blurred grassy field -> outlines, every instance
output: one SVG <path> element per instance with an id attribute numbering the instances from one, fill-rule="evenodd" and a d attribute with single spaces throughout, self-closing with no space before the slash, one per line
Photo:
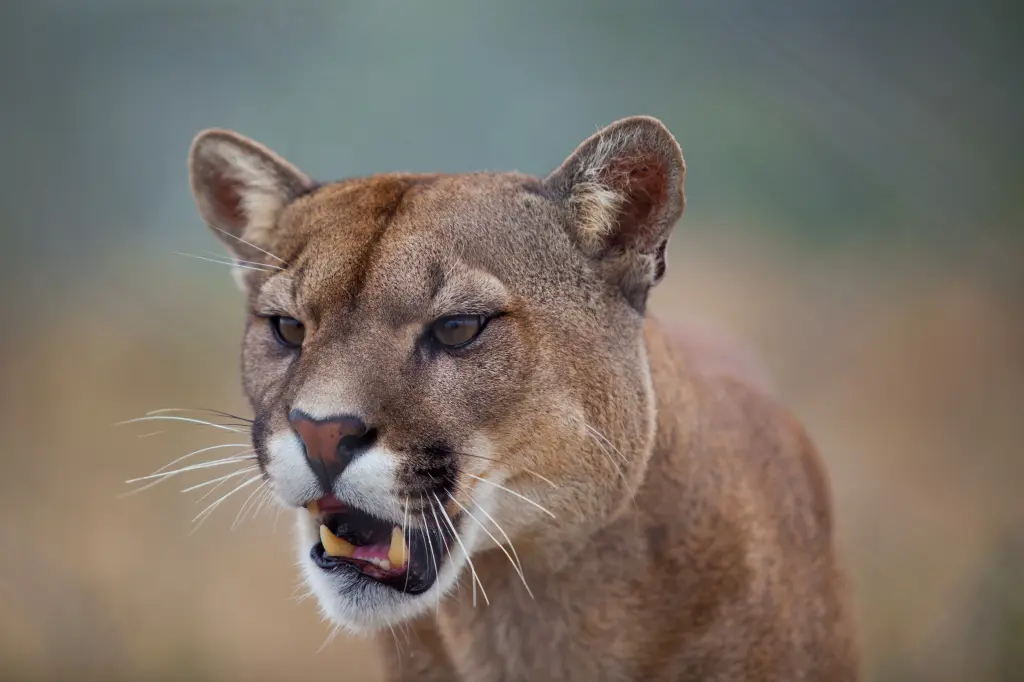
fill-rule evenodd
<path id="1" fill-rule="evenodd" d="M 310 600 L 300 601 L 287 520 L 269 512 L 229 530 L 242 499 L 231 500 L 192 536 L 189 522 L 199 509 L 177 481 L 122 500 L 123 479 L 144 474 L 193 447 L 231 441 L 231 435 L 184 425 L 111 427 L 115 423 L 163 407 L 213 407 L 247 414 L 238 386 L 236 347 L 241 323 L 241 301 L 225 269 L 179 257 L 138 263 L 130 247 L 110 255 L 103 275 L 54 300 L 39 321 L 4 340 L 0 426 L 5 442 L 0 485 L 0 655 L 4 679 L 128 680 L 217 679 L 282 680 L 311 676 L 379 680 L 378 655 L 397 655 L 392 641 L 379 650 L 343 635 L 319 652 L 329 632 Z M 1024 664 L 1024 586 L 1020 582 L 1024 545 L 1024 456 L 1024 316 L 1017 269 L 975 268 L 965 255 L 955 267 L 914 254 L 857 249 L 823 252 L 774 239 L 769 246 L 743 231 L 683 222 L 667 280 L 654 297 L 654 311 L 666 318 L 698 317 L 746 340 L 772 372 L 785 399 L 808 424 L 829 465 L 836 495 L 840 543 L 853 580 L 868 680 L 974 681 L 1018 679 Z"/>

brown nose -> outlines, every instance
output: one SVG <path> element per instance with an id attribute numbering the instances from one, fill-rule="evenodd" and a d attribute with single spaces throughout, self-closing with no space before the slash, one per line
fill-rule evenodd
<path id="1" fill-rule="evenodd" d="M 344 415 L 321 419 L 315 419 L 298 410 L 292 410 L 289 415 L 289 422 L 302 440 L 310 466 L 324 487 L 326 495 L 331 492 L 333 482 L 345 469 L 354 457 L 371 446 L 376 437 L 376 430 L 369 428 L 360 418 L 350 415 Z"/>

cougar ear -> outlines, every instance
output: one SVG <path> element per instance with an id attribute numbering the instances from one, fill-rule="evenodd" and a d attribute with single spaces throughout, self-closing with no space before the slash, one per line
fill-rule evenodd
<path id="1" fill-rule="evenodd" d="M 263 250 L 269 248 L 271 234 L 284 207 L 296 198 L 310 191 L 315 185 L 312 180 L 288 162 L 260 144 L 232 131 L 212 129 L 201 132 L 192 143 L 189 158 L 189 170 L 191 186 L 200 214 L 234 255 L 243 260 L 263 261 L 267 255 Z"/>
<path id="2" fill-rule="evenodd" d="M 642 310 L 649 289 L 663 277 L 665 270 L 665 251 L 671 230 L 683 212 L 685 165 L 680 147 L 668 129 L 658 119 L 637 116 L 619 120 L 584 141 L 567 160 L 544 180 L 550 192 L 566 201 L 571 209 L 572 234 L 585 254 L 599 261 L 604 272 L 621 286 L 631 304 Z"/>

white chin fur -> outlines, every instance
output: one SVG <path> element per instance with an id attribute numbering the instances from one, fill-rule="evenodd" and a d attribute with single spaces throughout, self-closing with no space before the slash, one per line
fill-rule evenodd
<path id="1" fill-rule="evenodd" d="M 368 634 L 409 620 L 428 612 L 453 589 L 466 562 L 465 556 L 454 550 L 450 559 L 445 555 L 438 578 L 426 592 L 412 597 L 389 587 L 364 580 L 348 572 L 328 573 L 318 567 L 310 556 L 311 549 L 319 540 L 318 530 L 306 510 L 297 510 L 296 529 L 300 565 L 305 581 L 317 599 L 321 612 L 326 619 L 354 634 Z"/>

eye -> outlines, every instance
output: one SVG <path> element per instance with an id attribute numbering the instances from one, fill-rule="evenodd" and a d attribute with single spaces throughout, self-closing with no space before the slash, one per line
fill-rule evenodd
<path id="1" fill-rule="evenodd" d="M 464 346 L 478 336 L 485 326 L 486 318 L 480 315 L 455 315 L 438 319 L 431 326 L 431 332 L 435 339 L 444 346 L 451 348 Z"/>
<path id="2" fill-rule="evenodd" d="M 291 348 L 297 348 L 301 346 L 303 342 L 305 334 L 305 329 L 303 324 L 297 320 L 290 317 L 274 316 L 268 319 L 272 329 L 276 340 L 282 345 Z"/>

